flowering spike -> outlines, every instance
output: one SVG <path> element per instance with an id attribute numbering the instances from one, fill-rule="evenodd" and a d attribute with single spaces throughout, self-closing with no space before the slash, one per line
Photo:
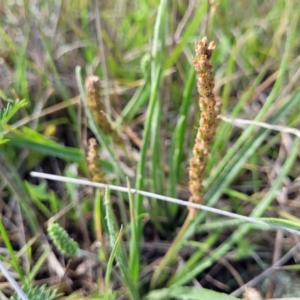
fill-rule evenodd
<path id="1" fill-rule="evenodd" d="M 201 203 L 203 195 L 203 186 L 202 182 L 205 169 L 210 151 L 210 146 L 215 135 L 217 124 L 217 116 L 220 110 L 220 105 L 216 100 L 213 91 L 214 85 L 215 85 L 212 71 L 213 67 L 209 61 L 211 57 L 212 53 L 215 48 L 215 43 L 211 41 L 208 45 L 208 41 L 206 37 L 197 43 L 195 47 L 196 57 L 194 60 L 194 65 L 197 76 L 197 86 L 199 94 L 200 94 L 199 105 L 201 112 L 199 126 L 193 150 L 193 157 L 190 161 L 189 182 L 189 188 L 191 193 L 190 202 Z M 197 210 L 191 207 L 191 215 L 193 218 Z"/>

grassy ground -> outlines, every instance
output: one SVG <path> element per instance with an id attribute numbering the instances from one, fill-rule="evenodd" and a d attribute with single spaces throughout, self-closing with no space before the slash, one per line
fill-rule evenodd
<path id="1" fill-rule="evenodd" d="M 2 110 L 0 138 L 10 140 L 0 145 L 0 206 L 1 210 L 0 229 L 1 261 L 20 285 L 27 285 L 32 294 L 38 295 L 40 291 L 32 287 L 44 284 L 65 294 L 63 299 L 162 299 L 233 299 L 242 295 L 249 280 L 266 297 L 300 297 L 300 278 L 297 273 L 297 235 L 200 211 L 174 247 L 173 259 L 163 270 L 161 276 L 154 282 L 153 275 L 177 234 L 187 214 L 187 210 L 174 204 L 119 192 L 110 193 L 84 186 L 37 179 L 30 176 L 30 170 L 78 178 L 92 179 L 93 174 L 87 164 L 88 138 L 95 137 L 98 144 L 95 156 L 103 171 L 103 181 L 111 184 L 131 187 L 185 200 L 189 198 L 188 171 L 199 120 L 198 98 L 193 64 L 195 44 L 205 35 L 217 45 L 212 58 L 216 83 L 215 93 L 222 102 L 222 112 L 206 170 L 204 204 L 245 216 L 284 219 L 296 226 L 298 222 L 299 131 L 288 132 L 300 126 L 299 53 L 299 28 L 300 12 L 297 1 L 198 1 L 136 0 L 122 1 L 21 1 L 5 0 L 0 5 L 0 93 Z M 85 107 L 84 78 L 95 74 L 101 78 L 101 97 L 106 114 L 126 144 L 117 146 L 111 138 L 97 127 L 90 108 Z M 79 245 L 70 257 L 56 247 L 47 232 L 47 225 L 53 221 L 58 222 Z M 3 276 L 0 285 L 1 300 L 13 294 L 12 287 Z M 279 265 L 285 265 L 285 269 L 262 273 L 283 256 Z M 260 124 L 244 124 L 240 119 L 268 123 L 272 128 L 265 128 Z M 49 289 L 44 299 L 54 299 Z M 273 220 L 282 225 L 288 222 Z M 62 244 L 71 242 L 65 237 Z"/>

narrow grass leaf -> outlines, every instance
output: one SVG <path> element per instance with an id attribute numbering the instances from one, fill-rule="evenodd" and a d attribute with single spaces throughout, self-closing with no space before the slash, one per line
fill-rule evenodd
<path id="1" fill-rule="evenodd" d="M 110 290 L 111 280 L 111 275 L 113 268 L 113 263 L 115 259 L 117 252 L 118 248 L 120 245 L 120 243 L 122 235 L 122 229 L 120 230 L 114 245 L 113 245 L 109 258 L 107 265 L 107 267 L 105 277 L 105 289 L 107 294 Z"/>
<path id="2" fill-rule="evenodd" d="M 123 119 L 126 123 L 130 123 L 141 107 L 146 103 L 149 98 L 150 92 L 150 86 L 148 82 L 144 82 L 146 83 L 144 84 L 137 89 L 133 96 L 130 100 L 126 105 L 122 111 L 120 117 L 116 120 L 116 124 L 120 125 L 123 121 Z"/>
<path id="3" fill-rule="evenodd" d="M 3 242 L 5 246 L 5 247 L 8 251 L 10 258 L 9 260 L 11 264 L 14 269 L 18 274 L 20 279 L 24 282 L 24 275 L 21 269 L 20 265 L 16 256 L 14 252 L 14 250 L 7 232 L 2 221 L 2 218 L 0 218 L 0 227 L 1 239 Z"/>
<path id="4" fill-rule="evenodd" d="M 232 128 L 231 124 L 226 123 L 222 123 L 222 126 L 219 126 L 216 135 L 216 139 L 213 144 L 207 167 L 207 170 L 210 175 L 206 184 L 206 188 L 208 188 L 210 184 L 214 181 L 218 173 L 217 171 L 210 173 L 209 172 L 212 168 L 215 163 L 215 157 L 218 157 L 218 153 L 223 153 L 224 148 L 228 143 L 230 136 L 232 132 Z M 233 110 L 230 114 L 232 118 L 236 117 L 242 110 L 251 96 L 252 96 L 255 89 L 260 83 L 266 74 L 267 69 L 263 69 L 260 73 L 255 79 L 253 83 L 248 90 L 242 94 L 239 101 L 235 106 Z M 227 159 L 224 158 L 217 166 L 218 170 L 220 170 L 227 164 Z M 227 156 L 227 152 L 225 155 Z"/>
<path id="5" fill-rule="evenodd" d="M 300 223 L 298 222 L 293 221 L 289 220 L 282 219 L 276 218 L 258 218 L 258 220 L 261 220 L 270 224 L 282 226 L 287 227 L 293 229 L 300 230 Z"/>
<path id="6" fill-rule="evenodd" d="M 116 248 L 116 252 L 115 257 L 122 275 L 124 282 L 126 288 L 129 294 L 130 298 L 134 300 L 139 299 L 139 295 L 135 285 L 132 280 L 128 268 L 128 262 L 121 244 L 119 243 Z M 118 233 L 115 226 L 115 219 L 113 215 L 113 211 L 111 205 L 110 195 L 108 186 L 105 191 L 104 203 L 106 211 L 106 217 L 109 234 L 111 247 L 113 247 L 116 245 L 118 238 Z"/>
<path id="7" fill-rule="evenodd" d="M 143 134 L 142 147 L 140 153 L 140 159 L 137 168 L 137 172 L 136 189 L 144 189 L 144 178 L 147 153 L 151 130 L 151 126 L 152 122 L 157 99 L 157 95 L 160 81 L 161 74 L 161 70 L 159 48 L 160 34 L 162 26 L 166 26 L 163 24 L 164 16 L 166 9 L 166 0 L 161 0 L 159 6 L 154 30 L 153 45 L 152 49 L 151 74 L 151 80 L 150 99 L 147 113 L 147 117 L 145 122 L 145 126 Z M 136 226 L 137 240 L 131 239 L 130 244 L 130 253 L 129 262 L 131 273 L 132 278 L 135 284 L 138 280 L 140 265 L 140 254 L 132 257 L 132 253 L 136 253 L 135 249 L 139 249 L 139 245 L 141 237 L 142 229 L 142 222 L 138 219 Z M 142 198 L 139 194 L 135 198 L 135 215 L 138 216 L 142 213 Z"/>
<path id="8" fill-rule="evenodd" d="M 57 143 L 53 140 L 49 139 L 33 130 L 27 127 L 23 127 L 22 131 L 17 129 L 10 128 L 11 131 L 9 135 L 11 145 L 17 146 L 22 148 L 27 147 L 30 149 L 34 150 L 47 155 L 52 155 L 52 156 L 61 158 L 68 161 L 83 163 L 83 156 L 80 150 L 76 148 L 67 147 Z"/>
<path id="9" fill-rule="evenodd" d="M 177 187 L 179 183 L 180 176 L 182 172 L 181 170 L 181 166 L 183 159 L 184 149 L 186 145 L 185 141 L 185 137 L 187 130 L 187 124 L 189 107 L 191 102 L 193 89 L 194 91 L 196 77 L 195 73 L 194 68 L 191 68 L 184 89 L 182 102 L 179 113 L 178 121 L 175 128 L 171 141 L 170 154 L 171 161 L 170 162 L 170 181 L 168 193 L 170 197 L 177 197 Z M 170 207 L 170 217 L 174 218 L 178 210 L 178 206 L 171 204 Z"/>
<path id="10" fill-rule="evenodd" d="M 199 5 L 195 11 L 195 13 L 188 23 L 186 29 L 182 35 L 180 40 L 177 46 L 174 48 L 164 64 L 164 69 L 167 69 L 174 65 L 174 64 L 178 59 L 181 54 L 182 54 L 184 47 L 186 47 L 187 43 L 190 42 L 192 36 L 196 33 L 199 28 L 199 24 L 202 19 L 202 18 L 207 11 L 207 2 L 205 1 L 200 4 L 197 5 Z"/>
<path id="11" fill-rule="evenodd" d="M 52 250 L 49 245 L 44 245 L 42 248 L 42 252 L 38 259 L 35 261 L 32 267 L 32 268 L 28 274 L 26 274 L 26 278 L 27 282 L 32 282 L 46 262 L 49 257 L 49 253 L 50 254 Z"/>

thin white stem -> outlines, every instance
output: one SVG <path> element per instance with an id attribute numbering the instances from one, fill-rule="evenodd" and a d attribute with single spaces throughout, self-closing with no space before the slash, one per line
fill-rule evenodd
<path id="1" fill-rule="evenodd" d="M 238 127 L 244 128 L 245 126 L 243 125 L 256 125 L 256 126 L 281 132 L 286 133 L 292 134 L 298 136 L 300 139 L 300 130 L 293 128 L 277 125 L 267 124 L 269 123 L 260 122 L 249 120 L 242 119 L 236 118 L 231 118 L 221 115 L 219 115 L 218 118 L 228 123 L 230 123 Z"/>
<path id="2" fill-rule="evenodd" d="M 107 187 L 112 190 L 123 192 L 127 192 L 139 194 L 143 196 L 155 199 L 161 200 L 178 204 L 178 205 L 187 206 L 217 214 L 226 216 L 231 218 L 238 219 L 276 229 L 280 229 L 300 236 L 300 231 L 285 227 L 265 222 L 254 218 L 233 213 L 225 211 L 211 207 L 190 202 L 178 199 L 156 194 L 144 191 L 134 189 L 130 189 L 126 187 L 123 187 L 101 183 L 92 182 L 88 180 L 78 179 L 55 175 L 37 172 L 32 172 L 29 174 L 33 177 L 37 177 L 55 181 L 75 183 L 75 184 L 92 186 L 94 187 L 103 188 Z"/>
<path id="3" fill-rule="evenodd" d="M 11 285 L 15 290 L 19 297 L 23 300 L 29 300 L 25 293 L 22 290 L 19 286 L 17 282 L 15 280 L 10 274 L 2 262 L 0 260 L 0 270 L 2 273 L 10 283 Z"/>

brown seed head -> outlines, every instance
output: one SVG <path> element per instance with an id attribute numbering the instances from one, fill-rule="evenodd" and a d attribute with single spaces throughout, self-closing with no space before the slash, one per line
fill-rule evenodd
<path id="1" fill-rule="evenodd" d="M 197 83 L 198 91 L 201 97 L 199 99 L 199 104 L 201 112 L 200 117 L 200 123 L 195 141 L 193 152 L 194 157 L 190 160 L 189 183 L 190 191 L 192 195 L 189 201 L 196 203 L 201 203 L 202 200 L 203 186 L 202 182 L 205 168 L 210 150 L 210 146 L 214 136 L 217 124 L 217 116 L 219 112 L 220 106 L 216 101 L 213 90 L 215 84 L 212 72 L 213 68 L 209 60 L 210 60 L 212 53 L 215 48 L 215 43 L 211 41 L 208 45 L 208 41 L 205 36 L 202 40 L 197 43 L 195 47 L 196 57 L 193 63 L 197 76 L 198 81 Z M 190 209 L 193 211 L 192 215 L 195 215 L 195 209 Z"/>

